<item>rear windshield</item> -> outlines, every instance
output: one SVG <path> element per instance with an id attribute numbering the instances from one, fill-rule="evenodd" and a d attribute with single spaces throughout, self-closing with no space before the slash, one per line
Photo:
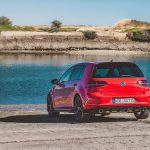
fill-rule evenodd
<path id="1" fill-rule="evenodd" d="M 137 65 L 130 63 L 107 63 L 103 64 L 99 64 L 95 66 L 93 72 L 92 77 L 97 78 L 110 78 L 125 77 L 142 77 L 144 76 L 140 69 L 137 66 Z"/>

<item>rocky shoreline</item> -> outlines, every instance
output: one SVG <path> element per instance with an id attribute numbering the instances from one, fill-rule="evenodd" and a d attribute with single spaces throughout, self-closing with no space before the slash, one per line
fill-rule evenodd
<path id="1" fill-rule="evenodd" d="M 4 112 L 17 111 L 46 111 L 47 109 L 46 104 L 11 104 L 7 105 L 0 105 L 0 112 Z"/>
<path id="2" fill-rule="evenodd" d="M 65 32 L 57 33 L 37 32 L 12 32 L 8 31 L 6 32 L 2 32 L 0 36 L 0 52 L 3 53 L 14 53 L 12 52 L 19 53 L 36 53 L 40 52 L 53 53 L 66 53 L 72 51 L 94 50 L 105 50 L 126 51 L 135 51 L 150 52 L 150 43 L 146 42 L 136 42 L 126 39 L 126 35 L 125 33 L 113 32 L 99 32 L 97 38 L 94 40 L 89 40 L 85 39 L 81 32 L 71 32 L 63 33 Z"/>

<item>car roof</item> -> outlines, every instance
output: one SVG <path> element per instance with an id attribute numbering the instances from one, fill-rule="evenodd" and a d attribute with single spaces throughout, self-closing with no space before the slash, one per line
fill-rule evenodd
<path id="1" fill-rule="evenodd" d="M 81 62 L 83 63 L 79 63 L 74 66 L 79 65 L 86 65 L 91 64 L 95 65 L 102 64 L 113 64 L 111 65 L 120 64 L 128 64 L 135 65 L 135 63 L 131 62 Z"/>

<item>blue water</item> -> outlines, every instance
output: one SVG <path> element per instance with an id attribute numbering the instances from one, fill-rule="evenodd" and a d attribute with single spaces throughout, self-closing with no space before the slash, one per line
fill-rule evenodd
<path id="1" fill-rule="evenodd" d="M 141 69 L 144 73 L 150 83 L 150 58 L 149 56 L 145 57 L 123 56 L 80 56 L 58 55 L 0 55 L 0 104 L 39 104 L 46 103 L 46 99 L 47 95 L 48 92 L 51 87 L 51 82 L 50 84 L 51 79 L 55 78 L 59 78 L 62 73 L 69 67 L 74 64 L 79 62 L 90 61 L 108 61 L 112 59 L 116 60 L 117 61 L 128 61 L 135 62 Z"/>

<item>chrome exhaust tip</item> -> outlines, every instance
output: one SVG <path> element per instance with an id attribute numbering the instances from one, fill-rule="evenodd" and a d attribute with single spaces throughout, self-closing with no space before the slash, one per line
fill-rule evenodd
<path id="1" fill-rule="evenodd" d="M 142 110 L 143 111 L 147 111 L 149 109 L 147 107 L 143 107 Z"/>
<path id="2" fill-rule="evenodd" d="M 101 114 L 105 111 L 103 109 L 99 109 L 99 113 Z"/>

